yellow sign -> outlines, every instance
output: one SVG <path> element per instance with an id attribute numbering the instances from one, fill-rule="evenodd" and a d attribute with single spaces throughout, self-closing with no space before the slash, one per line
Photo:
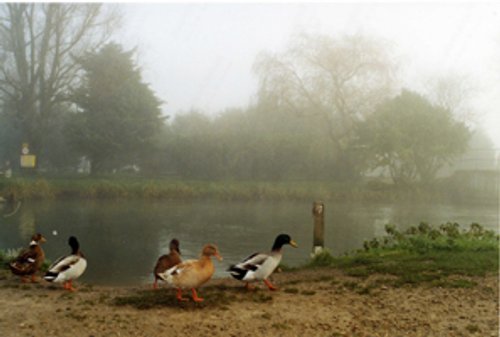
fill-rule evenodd
<path id="1" fill-rule="evenodd" d="M 21 155 L 20 159 L 20 163 L 22 168 L 34 168 L 36 164 L 36 156 L 34 155 Z"/>

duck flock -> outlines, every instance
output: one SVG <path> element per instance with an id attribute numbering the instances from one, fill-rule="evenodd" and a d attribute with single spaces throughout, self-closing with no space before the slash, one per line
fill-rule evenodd
<path id="1" fill-rule="evenodd" d="M 171 239 L 169 246 L 169 253 L 159 257 L 153 270 L 154 278 L 153 289 L 159 289 L 159 281 L 164 281 L 170 286 L 176 289 L 176 297 L 178 301 L 188 301 L 182 294 L 184 290 L 191 290 L 192 301 L 200 302 L 204 299 L 199 297 L 196 289 L 211 279 L 215 271 L 215 267 L 212 261 L 212 257 L 223 260 L 216 245 L 207 243 L 202 249 L 199 259 L 182 260 L 179 240 Z M 232 265 L 226 270 L 232 277 L 245 283 L 247 289 L 253 289 L 252 282 L 263 281 L 270 291 L 278 290 L 276 286 L 271 283 L 268 278 L 279 265 L 282 258 L 282 249 L 284 245 L 298 247 L 288 234 L 281 234 L 276 237 L 270 252 L 260 252 L 252 254 L 238 263 Z M 52 264 L 42 278 L 49 282 L 61 283 L 66 290 L 74 292 L 73 282 L 85 272 L 87 265 L 87 260 L 80 249 L 80 245 L 76 237 L 72 236 L 68 238 L 68 243 L 71 248 L 71 253 L 61 257 Z M 37 282 L 36 277 L 45 260 L 45 254 L 41 246 L 46 240 L 42 234 L 38 233 L 32 236 L 29 247 L 21 252 L 9 265 L 13 274 L 20 276 L 22 282 Z"/>

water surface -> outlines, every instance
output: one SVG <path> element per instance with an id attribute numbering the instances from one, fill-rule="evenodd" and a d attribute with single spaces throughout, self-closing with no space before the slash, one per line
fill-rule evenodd
<path id="1" fill-rule="evenodd" d="M 16 248 L 26 246 L 33 232 L 42 232 L 48 239 L 44 247 L 47 257 L 53 261 L 59 256 L 68 252 L 67 239 L 70 235 L 78 236 L 82 249 L 89 261 L 88 268 L 81 280 L 95 284 L 124 285 L 142 284 L 153 281 L 151 272 L 158 256 L 167 252 L 170 239 L 175 237 L 180 240 L 183 259 L 196 258 L 205 243 L 217 243 L 224 260 L 216 263 L 216 277 L 228 276 L 225 271 L 229 264 L 234 263 L 254 252 L 269 250 L 276 234 L 288 232 L 299 245 L 299 249 L 285 246 L 283 263 L 292 266 L 304 264 L 309 257 L 312 247 L 312 226 L 311 202 L 238 202 L 202 201 L 186 202 L 133 200 L 119 201 L 96 201 L 58 201 L 25 202 L 14 215 L 0 218 L 0 249 Z M 398 224 L 401 229 L 426 221 L 433 224 L 440 224 L 448 221 L 457 222 L 464 226 L 476 221 L 488 228 L 498 230 L 499 218 L 497 205 L 481 205 L 463 206 L 444 204 L 407 204 L 326 203 L 326 247 L 335 254 L 339 255 L 362 247 L 363 241 L 384 234 L 384 226 L 388 223 Z M 8 214 L 9 210 L 4 204 L 3 214 Z"/>

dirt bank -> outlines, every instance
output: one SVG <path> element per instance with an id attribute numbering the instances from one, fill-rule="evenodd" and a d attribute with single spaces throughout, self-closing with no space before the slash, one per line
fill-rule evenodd
<path id="1" fill-rule="evenodd" d="M 227 279 L 213 280 L 198 292 L 206 299 L 201 305 L 191 302 L 179 304 L 174 300 L 174 292 L 170 289 L 152 290 L 148 287 L 99 287 L 77 283 L 79 290 L 73 294 L 43 282 L 36 284 L 20 284 L 19 280 L 6 273 L 0 274 L 0 335 L 4 337 L 79 336 L 85 337 L 118 336 L 239 336 L 326 336 L 330 337 L 349 336 L 399 336 L 446 337 L 474 336 L 489 337 L 498 336 L 498 279 L 494 276 L 470 278 L 465 287 L 430 287 L 426 285 L 394 287 L 387 276 L 372 276 L 367 279 L 358 279 L 346 276 L 337 270 L 321 269 L 275 274 L 272 279 L 281 289 L 276 292 L 270 292 L 262 286 L 254 292 L 246 292 L 239 282 Z"/>

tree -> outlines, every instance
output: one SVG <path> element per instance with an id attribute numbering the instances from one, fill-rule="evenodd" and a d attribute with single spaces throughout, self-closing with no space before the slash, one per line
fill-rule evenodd
<path id="1" fill-rule="evenodd" d="M 428 90 L 426 93 L 432 103 L 442 107 L 452 112 L 455 117 L 459 120 L 471 124 L 478 119 L 477 112 L 470 107 L 471 99 L 477 92 L 477 85 L 470 76 L 451 73 L 449 74 L 439 75 L 429 79 L 425 85 Z"/>
<path id="2" fill-rule="evenodd" d="M 57 121 L 67 110 L 68 94 L 78 81 L 79 65 L 74 59 L 84 52 L 99 47 L 109 36 L 112 28 L 118 21 L 119 17 L 111 7 L 100 4 L 61 3 L 5 3 L 0 5 L 0 101 L 2 112 L 13 126 L 19 130 L 19 142 L 28 142 L 32 150 L 43 163 L 47 145 L 47 136 L 54 134 L 53 125 L 58 125 Z"/>
<path id="3" fill-rule="evenodd" d="M 259 78 L 259 101 L 273 111 L 279 109 L 288 111 L 290 118 L 298 115 L 319 119 L 323 128 L 318 130 L 329 135 L 330 141 L 325 147 L 334 154 L 339 176 L 353 174 L 355 164 L 350 162 L 353 158 L 351 151 L 351 145 L 356 125 L 373 110 L 376 105 L 392 95 L 394 64 L 388 52 L 389 48 L 381 41 L 358 35 L 335 38 L 324 36 L 301 35 L 293 41 L 285 52 L 277 55 L 263 54 L 256 61 L 255 70 Z"/>
<path id="4" fill-rule="evenodd" d="M 80 60 L 85 72 L 81 87 L 76 90 L 73 97 L 78 109 L 70 129 L 75 148 L 90 160 L 93 173 L 108 171 L 129 164 L 136 164 L 139 154 L 152 145 L 157 134 L 162 128 L 165 119 L 161 116 L 160 101 L 146 83 L 142 82 L 140 71 L 134 64 L 132 58 L 134 51 L 123 51 L 121 46 L 112 43 L 106 45 L 98 53 L 90 53 Z"/>
<path id="5" fill-rule="evenodd" d="M 380 167 L 388 168 L 394 183 L 402 185 L 420 181 L 424 183 L 432 182 L 438 170 L 446 163 L 451 163 L 454 158 L 465 151 L 470 134 L 465 124 L 456 120 L 450 111 L 442 107 L 433 105 L 425 98 L 414 92 L 403 90 L 400 95 L 380 105 L 372 115 L 368 116 L 358 129 L 359 144 L 364 147 L 366 154 L 373 157 L 373 168 Z"/>

